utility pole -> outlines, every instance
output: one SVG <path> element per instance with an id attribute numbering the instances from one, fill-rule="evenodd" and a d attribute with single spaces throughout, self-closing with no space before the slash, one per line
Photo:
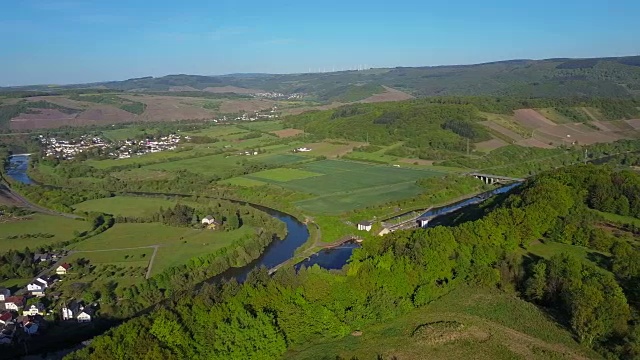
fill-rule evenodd
<path id="1" fill-rule="evenodd" d="M 369 140 L 368 131 L 366 134 L 366 142 L 368 146 L 369 144 Z"/>
<path id="2" fill-rule="evenodd" d="M 469 141 L 470 141 L 468 137 L 467 139 L 467 156 L 471 155 L 470 154 L 470 146 Z"/>

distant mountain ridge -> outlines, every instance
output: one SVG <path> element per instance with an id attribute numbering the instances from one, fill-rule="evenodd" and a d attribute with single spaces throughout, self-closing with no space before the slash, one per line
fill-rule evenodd
<path id="1" fill-rule="evenodd" d="M 533 97 L 640 97 L 640 56 L 579 59 L 560 58 L 541 60 L 517 59 L 470 65 L 451 65 L 416 67 L 400 67 L 323 73 L 279 74 L 233 74 L 213 76 L 179 74 L 160 77 L 141 77 L 128 80 L 58 86 L 37 85 L 7 88 L 0 88 L 0 91 L 20 90 L 49 91 L 95 87 L 120 91 L 142 91 L 151 92 L 168 91 L 173 87 L 189 87 L 203 92 L 206 88 L 231 87 L 286 93 L 305 93 L 311 99 L 329 102 L 336 91 L 358 92 L 361 85 L 380 89 L 385 86 L 400 90 L 417 97 L 462 95 L 467 96 L 479 95 Z"/>

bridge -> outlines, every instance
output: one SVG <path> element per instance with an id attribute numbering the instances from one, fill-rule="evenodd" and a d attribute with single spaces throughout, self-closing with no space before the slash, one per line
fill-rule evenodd
<path id="1" fill-rule="evenodd" d="M 498 175 L 486 174 L 474 172 L 467 174 L 481 180 L 487 184 L 502 184 L 516 182 L 521 182 L 525 180 L 521 178 L 515 178 Z"/>

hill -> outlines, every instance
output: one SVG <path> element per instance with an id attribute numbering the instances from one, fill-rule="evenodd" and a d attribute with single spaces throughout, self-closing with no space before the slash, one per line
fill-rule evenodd
<path id="1" fill-rule="evenodd" d="M 322 101 L 336 101 L 349 102 L 354 92 L 371 94 L 383 92 L 382 86 L 388 86 L 415 96 L 474 95 L 541 97 L 629 97 L 640 95 L 640 56 L 627 57 L 580 59 L 513 60 L 471 65 L 461 65 L 422 67 L 406 67 L 371 69 L 363 71 L 343 71 L 327 73 L 285 74 L 237 74 L 221 76 L 208 76 L 179 74 L 160 77 L 149 77 L 89 84 L 70 85 L 58 87 L 44 86 L 28 86 L 16 88 L 7 88 L 3 90 L 28 90 L 51 91 L 89 87 L 125 91 L 169 91 L 173 89 L 185 89 L 204 91 L 208 88 L 234 87 L 234 92 L 246 92 L 245 90 L 277 92 L 288 94 L 303 93 L 310 99 Z M 345 97 L 335 96 L 342 93 Z M 365 86 L 361 90 L 356 86 Z"/>

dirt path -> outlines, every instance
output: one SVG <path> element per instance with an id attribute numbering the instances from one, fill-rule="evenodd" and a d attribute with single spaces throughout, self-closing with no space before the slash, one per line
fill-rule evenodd
<path id="1" fill-rule="evenodd" d="M 149 263 L 146 275 L 146 277 L 144 278 L 148 279 L 150 278 L 152 269 L 153 263 L 155 259 L 159 246 L 154 246 L 154 251 Z"/>

